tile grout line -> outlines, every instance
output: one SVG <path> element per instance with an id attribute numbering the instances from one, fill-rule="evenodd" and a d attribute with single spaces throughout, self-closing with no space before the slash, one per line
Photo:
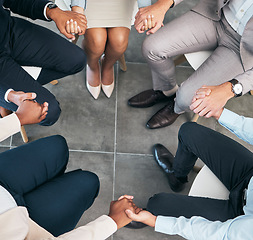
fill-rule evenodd
<path id="1" fill-rule="evenodd" d="M 116 79 L 116 87 L 115 92 L 116 90 L 116 95 L 115 100 L 116 98 L 115 105 L 115 120 L 114 118 L 115 123 L 114 128 L 115 126 L 114 137 L 114 159 L 113 164 L 114 162 L 113 169 L 113 185 L 112 200 L 114 200 L 115 196 L 115 184 L 116 168 L 116 158 L 117 142 L 117 111 L 118 91 L 117 92 L 118 87 L 118 83 L 119 69 L 119 62 L 117 62 Z"/>

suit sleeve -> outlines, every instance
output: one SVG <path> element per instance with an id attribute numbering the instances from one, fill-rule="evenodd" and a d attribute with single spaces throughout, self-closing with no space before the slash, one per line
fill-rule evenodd
<path id="1" fill-rule="evenodd" d="M 36 19 L 47 20 L 44 15 L 44 8 L 47 3 L 52 2 L 53 1 L 45 0 L 4 0 L 3 5 L 6 8 L 8 8 L 13 12 L 23 16 L 28 17 L 34 20 Z"/>
<path id="2" fill-rule="evenodd" d="M 238 80 L 242 85 L 243 87 L 243 93 L 242 93 L 243 95 L 253 89 L 253 68 L 249 70 L 248 70 L 245 72 L 236 76 L 234 79 Z"/>
<path id="3" fill-rule="evenodd" d="M 94 221 L 89 223 L 86 225 L 78 228 L 72 231 L 62 235 L 57 238 L 57 240 L 84 240 L 82 239 L 89 240 L 102 240 L 106 239 L 113 234 L 117 230 L 117 226 L 115 222 L 109 217 L 105 215 L 103 215 Z"/>
<path id="4" fill-rule="evenodd" d="M 4 140 L 14 134 L 18 132 L 19 132 L 21 127 L 20 122 L 16 114 L 14 113 L 0 119 L 0 142 Z"/>

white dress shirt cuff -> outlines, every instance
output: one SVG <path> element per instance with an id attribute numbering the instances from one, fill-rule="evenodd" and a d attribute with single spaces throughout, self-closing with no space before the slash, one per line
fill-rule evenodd
<path id="1" fill-rule="evenodd" d="M 177 218 L 173 217 L 158 216 L 156 220 L 155 227 L 155 231 L 158 232 L 169 234 L 175 234 L 173 230 L 173 226 L 176 224 Z"/>
<path id="2" fill-rule="evenodd" d="M 4 96 L 4 100 L 9 103 L 11 102 L 8 100 L 8 95 L 11 91 L 15 91 L 12 89 L 8 89 L 5 94 Z"/>
<path id="3" fill-rule="evenodd" d="M 16 114 L 14 113 L 11 114 L 5 117 L 0 119 L 0 126 L 1 130 L 0 135 L 0 142 L 12 135 L 20 131 L 21 129 L 21 125 L 19 120 Z"/>
<path id="4" fill-rule="evenodd" d="M 47 6 L 50 4 L 55 4 L 52 2 L 50 2 L 46 4 L 44 8 L 44 15 L 47 20 L 49 21 L 52 20 L 48 18 L 46 14 Z"/>

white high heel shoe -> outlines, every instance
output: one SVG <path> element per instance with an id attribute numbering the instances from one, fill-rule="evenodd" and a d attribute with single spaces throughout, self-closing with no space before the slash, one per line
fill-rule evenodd
<path id="1" fill-rule="evenodd" d="M 87 88 L 90 93 L 94 98 L 95 99 L 97 99 L 101 91 L 101 84 L 100 82 L 99 86 L 94 87 L 90 85 L 89 84 L 87 80 L 86 79 L 86 84 Z"/>
<path id="2" fill-rule="evenodd" d="M 110 97 L 111 96 L 114 89 L 114 84 L 115 86 L 114 81 L 115 83 L 114 78 L 114 68 L 113 70 L 113 82 L 109 85 L 104 85 L 102 82 L 102 89 L 105 94 L 109 99 Z"/>
<path id="3" fill-rule="evenodd" d="M 91 86 L 88 82 L 88 76 L 87 78 L 88 73 L 87 72 L 89 71 L 88 67 L 89 68 L 87 64 L 86 70 L 86 86 L 91 95 L 95 98 L 93 99 L 97 99 L 101 91 L 101 81 L 99 85 L 95 87 Z"/>
<path id="4" fill-rule="evenodd" d="M 102 84 L 102 89 L 105 94 L 109 99 L 110 97 L 111 96 L 114 89 L 114 81 L 111 83 L 113 84 L 107 85 Z"/>

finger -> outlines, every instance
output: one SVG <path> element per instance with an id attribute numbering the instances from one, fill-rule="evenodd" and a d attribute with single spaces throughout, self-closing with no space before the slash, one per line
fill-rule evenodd
<path id="1" fill-rule="evenodd" d="M 76 35 L 79 31 L 78 30 L 78 26 L 76 21 L 74 21 L 74 32 Z"/>
<path id="2" fill-rule="evenodd" d="M 154 15 L 151 15 L 151 28 L 154 28 L 155 26 Z"/>
<path id="3" fill-rule="evenodd" d="M 193 110 L 197 108 L 202 102 L 204 100 L 201 99 L 199 99 L 197 100 L 190 105 L 190 109 Z"/>
<path id="4" fill-rule="evenodd" d="M 68 20 L 66 23 L 66 32 L 69 33 L 70 33 L 70 22 Z"/>
<path id="5" fill-rule="evenodd" d="M 74 33 L 74 22 L 72 18 L 70 21 L 70 32 L 73 33 Z"/>
<path id="6" fill-rule="evenodd" d="M 43 105 L 42 103 L 42 115 L 46 113 L 47 115 L 48 108 L 48 104 L 46 101 Z"/>
<path id="7" fill-rule="evenodd" d="M 133 220 L 137 221 L 138 220 L 138 216 L 129 209 L 126 209 L 125 212 L 128 217 Z"/>
<path id="8" fill-rule="evenodd" d="M 24 93 L 20 96 L 20 100 L 23 101 L 27 100 L 31 100 L 35 99 L 37 95 L 35 94 L 37 93 Z"/>
<path id="9" fill-rule="evenodd" d="M 144 29 L 147 30 L 148 30 L 148 20 L 146 18 L 144 21 Z"/>
<path id="10" fill-rule="evenodd" d="M 199 116 L 201 116 L 201 117 L 206 115 L 209 111 L 209 109 L 207 108 L 202 108 L 200 112 L 199 110 L 199 114 L 198 112 Z"/>
<path id="11" fill-rule="evenodd" d="M 134 196 L 128 195 L 124 195 L 120 197 L 119 196 L 118 200 L 121 200 L 125 198 L 131 200 L 135 197 Z"/>
<path id="12" fill-rule="evenodd" d="M 149 30 L 150 29 L 152 28 L 152 24 L 151 15 L 149 15 L 147 20 L 147 24 Z"/>
<path id="13" fill-rule="evenodd" d="M 160 24 L 160 27 L 157 23 L 156 26 L 145 33 L 148 35 L 153 34 L 162 26 Z"/>

